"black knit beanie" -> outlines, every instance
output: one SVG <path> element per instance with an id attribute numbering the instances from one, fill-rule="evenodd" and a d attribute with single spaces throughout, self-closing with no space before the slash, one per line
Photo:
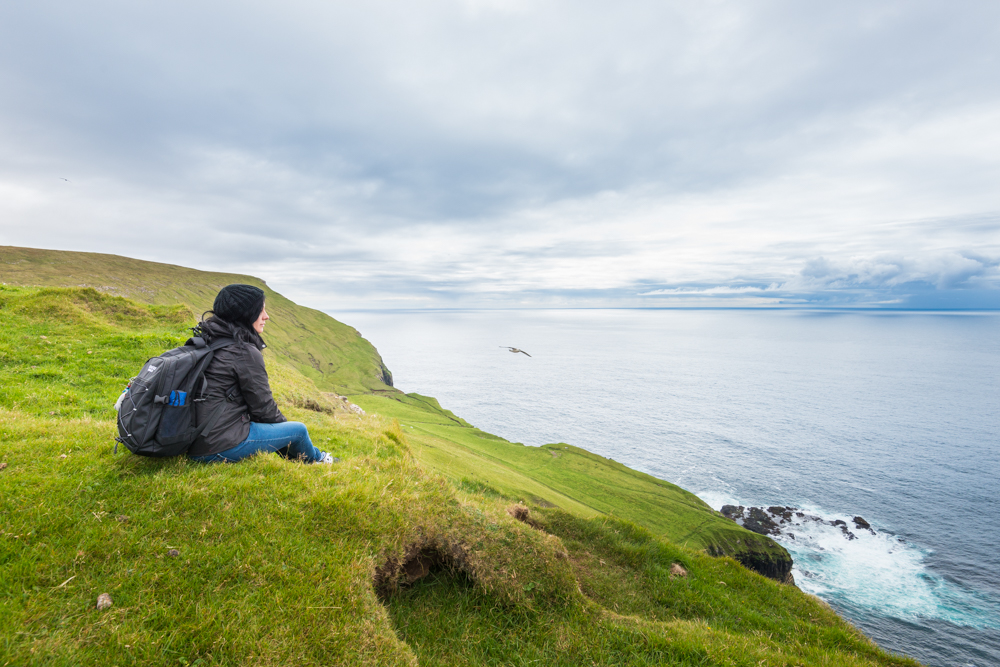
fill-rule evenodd
<path id="1" fill-rule="evenodd" d="M 216 316 L 228 322 L 243 325 L 250 330 L 264 308 L 265 294 L 260 288 L 251 285 L 241 284 L 231 284 L 221 289 L 214 302 L 213 311 Z"/>

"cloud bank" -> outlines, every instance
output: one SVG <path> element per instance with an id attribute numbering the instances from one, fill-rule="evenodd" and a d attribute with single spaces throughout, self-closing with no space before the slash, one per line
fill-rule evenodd
<path id="1" fill-rule="evenodd" d="M 1000 7 L 994 3 L 848 2 L 825 7 L 788 2 L 534 2 L 473 0 L 357 3 L 179 2 L 163 6 L 118 2 L 39 2 L 0 5 L 0 244 L 109 252 L 206 268 L 254 273 L 291 297 L 322 308 L 726 305 L 1000 308 L 1000 85 L 994 71 L 1000 49 Z"/>

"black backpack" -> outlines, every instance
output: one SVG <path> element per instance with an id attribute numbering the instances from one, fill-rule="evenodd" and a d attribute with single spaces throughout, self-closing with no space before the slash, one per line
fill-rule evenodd
<path id="1" fill-rule="evenodd" d="M 120 397 L 116 406 L 118 413 L 117 423 L 119 435 L 115 441 L 125 445 L 133 454 L 157 457 L 169 457 L 185 454 L 197 437 L 209 431 L 218 419 L 225 405 L 221 404 L 202 424 L 197 423 L 194 404 L 205 400 L 207 381 L 203 373 L 217 350 L 237 342 L 231 338 L 219 338 L 208 345 L 202 337 L 193 337 L 182 346 L 168 351 L 147 361 L 138 375 L 132 379 Z"/>

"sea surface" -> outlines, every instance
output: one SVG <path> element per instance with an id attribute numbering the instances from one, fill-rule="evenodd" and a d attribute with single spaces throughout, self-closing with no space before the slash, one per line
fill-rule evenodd
<path id="1" fill-rule="evenodd" d="M 400 389 L 437 397 L 442 405 L 483 429 L 527 446 L 566 441 L 689 489 L 718 510 L 723 504 L 795 506 L 829 521 L 863 516 L 876 531 L 853 530 L 857 538 L 849 541 L 837 527 L 815 522 L 796 528 L 796 539 L 780 539 L 794 557 L 796 584 L 824 599 L 887 650 L 908 654 L 931 666 L 1000 665 L 1000 354 L 1000 313 L 876 312 L 822 312 L 775 310 L 529 310 L 521 311 L 394 311 L 333 313 L 376 344 Z M 512 353 L 500 346 L 516 346 L 532 355 Z"/>

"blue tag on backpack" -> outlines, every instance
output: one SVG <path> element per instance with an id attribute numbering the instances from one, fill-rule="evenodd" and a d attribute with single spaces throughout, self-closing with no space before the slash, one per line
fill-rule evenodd
<path id="1" fill-rule="evenodd" d="M 182 391 L 178 390 L 172 390 L 170 393 L 170 399 L 169 404 L 172 406 L 183 406 L 186 404 L 186 400 L 187 392 Z"/>

